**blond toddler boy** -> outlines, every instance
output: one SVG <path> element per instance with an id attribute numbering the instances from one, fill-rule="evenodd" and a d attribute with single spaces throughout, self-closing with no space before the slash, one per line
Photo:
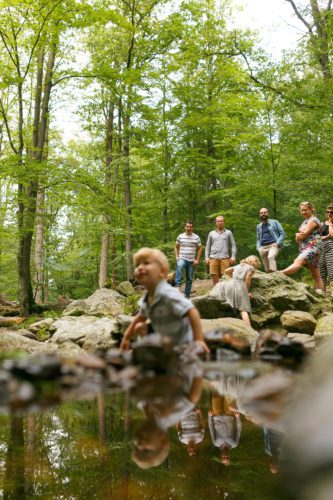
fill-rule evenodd
<path id="1" fill-rule="evenodd" d="M 148 327 L 147 320 L 150 320 L 151 325 L 154 332 L 171 337 L 176 344 L 194 341 L 199 342 L 205 351 L 210 352 L 203 338 L 199 312 L 189 300 L 182 296 L 180 292 L 167 283 L 166 279 L 169 268 L 167 257 L 158 249 L 146 248 L 141 248 L 134 256 L 134 260 L 135 270 L 134 275 L 138 282 L 145 287 L 146 292 L 139 302 L 139 311 L 125 332 L 120 347 L 123 351 L 129 349 L 130 338 L 135 335 L 146 335 L 148 332 Z"/>

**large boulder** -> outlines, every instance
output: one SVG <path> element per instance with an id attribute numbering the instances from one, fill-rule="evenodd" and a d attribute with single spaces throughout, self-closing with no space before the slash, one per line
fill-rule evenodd
<path id="1" fill-rule="evenodd" d="M 64 316 L 78 316 L 86 314 L 88 315 L 103 316 L 115 316 L 121 312 L 122 314 L 125 303 L 125 298 L 115 290 L 102 288 L 86 299 L 76 300 L 70 303 L 66 308 L 63 313 Z"/>
<path id="2" fill-rule="evenodd" d="M 125 282 L 121 282 L 117 287 L 117 291 L 121 294 L 127 297 L 128 296 L 134 295 L 136 293 L 132 283 L 129 281 L 123 281 Z"/>
<path id="3" fill-rule="evenodd" d="M 307 312 L 301 311 L 291 311 L 287 310 L 282 314 L 280 319 L 282 326 L 291 332 L 297 332 L 302 333 L 313 334 L 315 330 L 317 322 L 313 316 L 313 315 Z"/>
<path id="4" fill-rule="evenodd" d="M 68 316 L 57 320 L 52 324 L 51 328 L 54 333 L 49 342 L 58 342 L 60 339 L 73 342 L 81 346 L 83 346 L 87 339 L 93 335 L 96 339 L 96 344 L 101 338 L 105 344 L 106 338 L 110 338 L 110 348 L 113 344 L 111 335 L 115 326 L 115 320 L 107 317 L 101 318 L 94 316 L 82 316 L 78 317 Z M 91 342 L 87 344 L 92 346 Z M 91 353 L 91 348 L 89 348 L 89 349 Z"/>
<path id="5" fill-rule="evenodd" d="M 317 316 L 326 310 L 332 310 L 332 305 L 330 301 L 320 296 L 311 290 L 310 286 L 290 278 L 279 272 L 271 273 L 267 273 L 256 271 L 252 279 L 252 285 L 251 289 L 253 297 L 252 304 L 251 322 L 255 328 L 261 328 L 267 325 L 279 323 L 279 319 L 283 311 L 288 310 L 301 311 L 305 311 Z M 210 319 L 229 316 L 233 315 L 232 309 L 224 300 L 219 297 L 219 288 L 222 284 L 218 283 L 208 294 L 193 299 L 192 301 L 198 309 L 202 318 Z M 224 276 L 221 280 L 226 280 L 230 278 Z"/>
<path id="6" fill-rule="evenodd" d="M 4 328 L 0 328 L 0 352 L 13 352 L 20 351 L 30 353 L 36 352 L 40 349 L 41 343 L 35 340 L 31 339 L 19 334 L 17 331 Z"/>
<path id="7" fill-rule="evenodd" d="M 316 342 L 327 338 L 333 336 L 333 313 L 329 313 L 320 317 L 318 320 L 314 334 L 315 340 Z"/>
<path id="8" fill-rule="evenodd" d="M 38 351 L 39 354 L 43 354 L 47 355 L 52 354 L 58 355 L 57 356 L 62 359 L 74 359 L 85 354 L 85 352 L 80 346 L 73 342 L 69 340 L 63 338 L 59 338 L 57 342 L 53 341 L 50 339 L 40 344 Z"/>
<path id="9" fill-rule="evenodd" d="M 201 322 L 202 328 L 204 335 L 211 330 L 218 330 L 224 333 L 228 333 L 242 337 L 249 341 L 250 345 L 254 345 L 258 337 L 258 333 L 254 329 L 249 326 L 243 321 L 239 319 L 230 317 L 223 317 L 225 318 L 209 319 L 202 319 Z"/>

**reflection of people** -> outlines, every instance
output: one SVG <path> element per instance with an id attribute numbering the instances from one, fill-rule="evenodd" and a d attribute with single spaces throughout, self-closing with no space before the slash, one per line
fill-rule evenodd
<path id="1" fill-rule="evenodd" d="M 175 286 L 180 290 L 183 269 L 185 268 L 186 281 L 184 294 L 186 298 L 190 298 L 190 294 L 193 280 L 194 268 L 199 262 L 202 251 L 201 241 L 199 236 L 193 233 L 193 222 L 188 221 L 185 226 L 185 232 L 181 234 L 177 237 L 174 251 L 177 263 L 176 267 Z"/>
<path id="2" fill-rule="evenodd" d="M 146 292 L 139 302 L 139 312 L 126 330 L 120 347 L 123 350 L 129 349 L 129 339 L 136 334 L 145 335 L 148 333 L 148 328 L 147 319 L 149 319 L 151 324 L 149 326 L 154 332 L 170 336 L 175 343 L 180 344 L 185 342 L 189 342 L 194 340 L 200 342 L 205 351 L 210 351 L 203 339 L 199 313 L 192 303 L 181 295 L 177 290 L 167 283 L 166 278 L 168 271 L 168 261 L 165 255 L 159 249 L 142 248 L 134 255 L 135 271 L 135 276 L 139 283 L 146 288 Z"/>
<path id="3" fill-rule="evenodd" d="M 177 430 L 179 439 L 181 443 L 187 445 L 187 451 L 190 456 L 194 456 L 197 451 L 197 445 L 202 442 L 205 432 L 205 424 L 201 410 L 197 408 L 193 408 L 192 410 L 185 414 L 177 425 Z"/>
<path id="4" fill-rule="evenodd" d="M 320 258 L 320 273 L 323 283 L 325 291 L 327 287 L 327 281 L 329 277 L 330 290 L 333 297 L 333 203 L 326 206 L 326 219 L 322 227 L 322 235 L 323 247 L 322 252 Z"/>
<path id="5" fill-rule="evenodd" d="M 284 453 L 283 448 L 285 433 L 275 429 L 263 426 L 264 439 L 265 453 L 270 456 L 269 467 L 272 474 L 277 474 L 279 471 L 279 465 L 280 461 L 284 459 Z"/>
<path id="6" fill-rule="evenodd" d="M 315 281 L 316 291 L 322 294 L 324 286 L 320 276 L 319 265 L 319 258 L 322 247 L 321 232 L 321 222 L 314 214 L 314 208 L 312 204 L 306 201 L 299 204 L 299 206 L 301 215 L 306 219 L 304 220 L 295 236 L 296 241 L 299 245 L 299 250 L 300 252 L 292 264 L 282 271 L 287 276 L 294 274 L 304 266 L 308 268 Z"/>
<path id="7" fill-rule="evenodd" d="M 154 414 L 147 409 L 146 415 L 147 419 L 136 432 L 134 440 L 134 450 L 132 454 L 132 459 L 139 467 L 144 469 L 160 465 L 167 457 L 169 453 L 170 445 L 169 438 L 167 432 L 158 426 L 154 417 Z"/>
<path id="8" fill-rule="evenodd" d="M 153 377 L 149 376 L 142 379 L 132 390 L 132 395 L 137 401 L 138 407 L 142 409 L 145 416 L 145 421 L 137 431 L 134 438 L 134 451 L 132 455 L 133 460 L 142 468 L 154 467 L 162 463 L 168 455 L 170 446 L 167 430 L 171 427 L 182 421 L 183 417 L 194 411 L 201 395 L 203 381 L 201 374 L 201 367 L 197 363 L 192 364 L 182 363 L 177 367 L 175 375 L 161 375 Z"/>
<path id="9" fill-rule="evenodd" d="M 277 270 L 276 259 L 283 245 L 285 237 L 285 233 L 279 221 L 273 219 L 269 219 L 269 213 L 267 208 L 260 208 L 260 218 L 262 222 L 257 225 L 257 239 L 256 246 L 262 260 L 266 272 L 273 272 Z"/>
<path id="10" fill-rule="evenodd" d="M 235 264 L 236 260 L 236 244 L 232 232 L 224 227 L 224 216 L 219 216 L 215 218 L 216 229 L 210 232 L 209 231 L 205 249 L 205 260 L 209 267 L 209 271 L 213 281 L 213 285 L 216 285 L 224 272 L 229 266 Z"/>
<path id="11" fill-rule="evenodd" d="M 217 285 L 215 293 L 226 300 L 232 308 L 239 310 L 243 321 L 250 325 L 249 313 L 251 312 L 250 295 L 249 291 L 251 286 L 251 280 L 256 268 L 260 268 L 260 260 L 255 256 L 250 256 L 243 260 L 242 260 L 240 264 L 225 270 L 225 273 L 232 278 L 231 280 L 223 281 Z"/>
<path id="12" fill-rule="evenodd" d="M 221 462 L 227 466 L 230 462 L 230 450 L 238 446 L 241 432 L 241 421 L 240 414 L 237 410 L 237 404 L 235 400 L 227 396 L 228 395 L 223 396 L 212 394 L 212 407 L 208 414 L 208 424 L 213 444 L 221 450 Z"/>

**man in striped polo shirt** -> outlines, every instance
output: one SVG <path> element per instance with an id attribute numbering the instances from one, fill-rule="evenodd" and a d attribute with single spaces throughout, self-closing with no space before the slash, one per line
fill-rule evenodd
<path id="1" fill-rule="evenodd" d="M 180 288 L 182 281 L 182 275 L 185 267 L 186 277 L 185 290 L 184 294 L 186 298 L 190 297 L 194 271 L 194 268 L 199 262 L 202 250 L 201 241 L 199 236 L 193 233 L 193 223 L 189 220 L 185 225 L 185 232 L 179 235 L 176 240 L 175 249 L 175 256 L 177 261 L 175 282 L 177 288 Z"/>

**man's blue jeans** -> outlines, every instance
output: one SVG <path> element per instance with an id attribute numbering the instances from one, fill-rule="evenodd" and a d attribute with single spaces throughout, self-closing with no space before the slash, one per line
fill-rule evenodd
<path id="1" fill-rule="evenodd" d="M 194 265 L 192 261 L 189 261 L 182 258 L 179 258 L 177 261 L 175 282 L 176 286 L 176 287 L 180 287 L 182 282 L 182 277 L 183 269 L 185 268 L 186 277 L 185 292 L 185 297 L 189 299 L 192 285 L 194 270 Z"/>

